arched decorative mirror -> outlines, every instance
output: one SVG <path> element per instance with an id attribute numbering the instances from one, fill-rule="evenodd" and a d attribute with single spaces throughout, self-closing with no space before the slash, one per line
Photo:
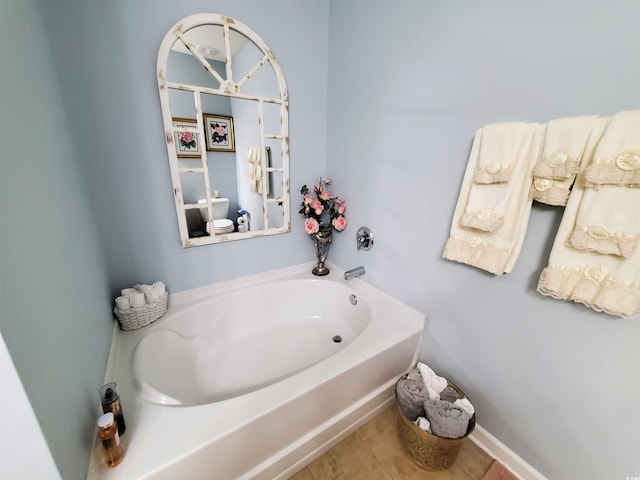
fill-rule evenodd
<path id="1" fill-rule="evenodd" d="M 165 35 L 158 54 L 158 81 L 165 135 L 180 235 L 183 247 L 188 247 L 288 232 L 290 228 L 288 94 L 283 73 L 272 52 L 260 37 L 245 25 L 232 18 L 216 14 L 196 14 L 180 21 Z"/>

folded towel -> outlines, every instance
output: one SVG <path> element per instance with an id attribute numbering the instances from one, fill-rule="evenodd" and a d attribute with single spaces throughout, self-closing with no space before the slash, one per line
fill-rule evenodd
<path id="1" fill-rule="evenodd" d="M 577 172 L 578 172 L 587 140 L 598 116 L 592 115 L 557 119 L 547 122 L 545 136 L 540 156 L 536 163 L 533 173 L 534 178 L 530 192 L 530 199 L 546 204 L 564 206 L 567 200 Z"/>
<path id="2" fill-rule="evenodd" d="M 447 380 L 443 377 L 438 376 L 431 368 L 422 362 L 418 362 L 417 367 L 421 374 L 425 386 L 434 390 L 436 394 L 440 394 L 440 392 L 444 391 L 448 384 Z"/>
<path id="3" fill-rule="evenodd" d="M 431 433 L 431 428 L 430 423 L 426 418 L 421 416 L 422 417 L 417 418 L 413 423 L 415 424 L 421 429 L 426 432 Z"/>
<path id="4" fill-rule="evenodd" d="M 585 176 L 585 183 L 587 187 L 594 188 L 599 185 L 640 186 L 640 110 L 632 110 L 617 113 L 611 117 L 609 124 L 604 132 L 593 157 L 593 162 L 587 169 Z"/>
<path id="5" fill-rule="evenodd" d="M 461 226 L 482 230 L 493 233 L 499 230 L 503 226 L 505 214 L 512 203 L 520 201 L 522 179 L 529 166 L 527 162 L 527 152 L 530 148 L 532 139 L 536 129 L 535 124 L 518 124 L 518 136 L 520 143 L 515 142 L 510 131 L 513 127 L 509 124 L 503 132 L 490 125 L 483 128 L 483 132 L 480 141 L 480 152 L 482 152 L 486 134 L 488 129 L 492 130 L 492 143 L 496 143 L 500 137 L 507 143 L 512 150 L 510 154 L 510 181 L 500 183 L 478 184 L 477 182 L 471 187 L 464 212 L 460 221 Z M 481 161 L 482 153 L 478 161 Z"/>
<path id="6" fill-rule="evenodd" d="M 547 124 L 542 150 L 534 168 L 533 175 L 539 177 L 558 179 L 565 179 L 575 176 L 579 169 L 583 153 L 588 139 L 598 117 L 594 115 L 550 120 Z"/>
<path id="7" fill-rule="evenodd" d="M 575 225 L 567 240 L 567 244 L 577 249 L 584 250 L 630 258 L 635 254 L 640 238 L 640 188 L 607 186 L 600 186 L 597 190 L 589 189 L 584 191 L 576 216 Z"/>
<path id="8" fill-rule="evenodd" d="M 485 125 L 483 129 L 482 142 L 479 151 L 479 156 L 475 174 L 475 183 L 484 184 L 504 183 L 510 181 L 514 164 L 525 135 L 526 126 L 524 122 L 504 122 Z"/>
<path id="9" fill-rule="evenodd" d="M 469 422 L 472 416 L 467 412 L 461 408 L 449 402 L 438 400 L 425 400 L 424 407 L 426 413 L 426 417 L 430 422 L 432 433 L 437 436 L 443 438 L 451 438 L 451 439 L 463 437 L 467 432 Z"/>
<path id="10" fill-rule="evenodd" d="M 629 258 L 601 254 L 569 247 L 564 243 L 573 231 L 579 208 L 585 192 L 582 180 L 584 172 L 580 172 L 572 190 L 553 244 L 548 265 L 542 272 L 537 287 L 539 293 L 558 299 L 570 300 L 581 303 L 597 311 L 624 317 L 634 317 L 640 310 L 640 254 L 638 250 Z M 586 158 L 590 158 L 595 150 L 601 135 L 606 127 L 606 119 L 599 119 L 590 138 L 585 151 Z"/>
<path id="11" fill-rule="evenodd" d="M 408 378 L 404 378 L 399 380 L 396 385 L 396 394 L 398 405 L 403 414 L 410 420 L 414 421 L 419 417 L 424 415 L 424 402 L 428 397 L 427 391 L 422 381 Z"/>
<path id="12" fill-rule="evenodd" d="M 556 179 L 534 176 L 530 191 L 529 198 L 543 204 L 554 206 L 562 206 L 566 205 L 570 191 L 575 179 L 574 177 L 563 179 Z"/>
<path id="13" fill-rule="evenodd" d="M 523 244 L 531 208 L 532 200 L 528 198 L 534 164 L 538 157 L 545 127 L 541 124 L 529 124 L 526 130 L 532 133 L 528 147 L 519 150 L 520 157 L 517 161 L 522 168 L 518 171 L 518 175 L 511 178 L 513 189 L 503 218 L 502 227 L 494 233 L 463 227 L 460 221 L 466 210 L 478 210 L 467 204 L 472 189 L 480 186 L 473 183 L 482 136 L 483 129 L 479 129 L 476 133 L 452 221 L 450 233 L 443 254 L 444 258 L 474 266 L 497 275 L 511 272 L 516 262 Z M 499 185 L 486 185 L 487 188 L 495 188 Z"/>
<path id="14" fill-rule="evenodd" d="M 452 403 L 456 406 L 462 409 L 468 413 L 472 416 L 474 414 L 475 410 L 469 399 L 465 397 L 460 399 L 457 399 Z"/>

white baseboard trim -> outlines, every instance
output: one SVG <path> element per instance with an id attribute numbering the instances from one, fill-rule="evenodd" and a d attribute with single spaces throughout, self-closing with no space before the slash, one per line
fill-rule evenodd
<path id="1" fill-rule="evenodd" d="M 468 437 L 488 454 L 495 459 L 499 460 L 504 466 L 522 480 L 548 480 L 543 475 L 538 472 L 514 452 L 492 435 L 477 423 L 474 430 Z"/>

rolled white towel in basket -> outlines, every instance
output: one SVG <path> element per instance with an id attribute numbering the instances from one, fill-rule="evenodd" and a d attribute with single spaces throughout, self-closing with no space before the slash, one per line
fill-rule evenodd
<path id="1" fill-rule="evenodd" d="M 145 296 L 142 292 L 136 291 L 128 295 L 129 300 L 131 307 L 135 308 L 144 306 L 146 302 L 145 300 Z"/>
<path id="2" fill-rule="evenodd" d="M 146 284 L 137 284 L 133 286 L 135 290 L 143 293 L 146 299 L 146 303 L 154 303 L 158 301 L 166 291 L 165 283 L 161 282 L 156 282 L 152 285 Z"/>
<path id="3" fill-rule="evenodd" d="M 131 308 L 129 297 L 123 295 L 118 297 L 115 300 L 116 305 L 119 310 L 127 310 Z"/>
<path id="4" fill-rule="evenodd" d="M 424 385 L 428 388 L 432 389 L 438 396 L 439 400 L 439 394 L 444 391 L 448 384 L 447 380 L 443 377 L 439 376 L 427 365 L 421 362 L 418 362 L 417 367 L 421 374 L 423 379 Z M 434 397 L 431 393 L 428 398 L 432 398 Z"/>

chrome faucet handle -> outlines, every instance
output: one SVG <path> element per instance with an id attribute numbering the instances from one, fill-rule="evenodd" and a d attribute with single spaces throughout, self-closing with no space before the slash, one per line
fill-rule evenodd
<path id="1" fill-rule="evenodd" d="M 373 245 L 373 235 L 370 229 L 365 226 L 363 226 L 358 229 L 356 236 L 357 250 L 363 250 L 367 251 L 371 249 Z"/>

